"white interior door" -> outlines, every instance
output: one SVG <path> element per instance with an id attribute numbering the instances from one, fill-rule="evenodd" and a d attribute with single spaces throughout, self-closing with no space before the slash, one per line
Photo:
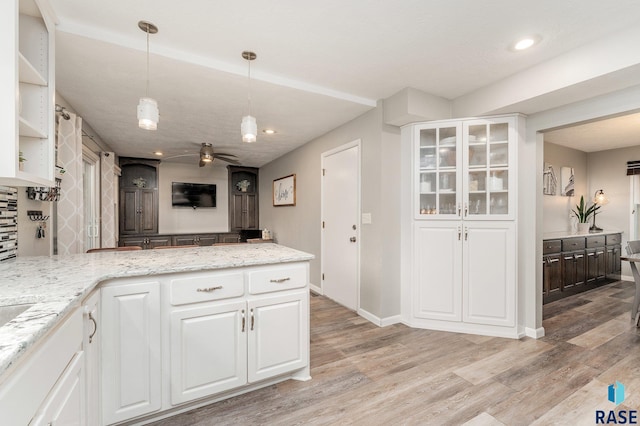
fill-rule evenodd
<path id="1" fill-rule="evenodd" d="M 99 199 L 99 188 L 100 180 L 99 157 L 88 149 L 83 148 L 83 197 L 85 237 L 84 250 L 100 247 L 100 230 Z"/>
<path id="2" fill-rule="evenodd" d="M 323 294 L 350 309 L 357 310 L 359 299 L 359 262 L 360 192 L 360 141 L 354 142 L 322 154 L 322 166 L 323 170 L 322 185 L 322 274 L 323 278 L 322 285 Z"/>

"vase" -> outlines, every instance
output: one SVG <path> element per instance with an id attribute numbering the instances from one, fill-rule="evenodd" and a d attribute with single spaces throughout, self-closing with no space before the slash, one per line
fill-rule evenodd
<path id="1" fill-rule="evenodd" d="M 585 234 L 589 232 L 590 224 L 588 223 L 578 223 L 578 234 Z"/>

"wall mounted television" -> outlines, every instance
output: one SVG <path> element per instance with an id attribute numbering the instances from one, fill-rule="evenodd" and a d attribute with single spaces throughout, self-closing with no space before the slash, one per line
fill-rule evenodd
<path id="1" fill-rule="evenodd" d="M 211 208 L 216 207 L 216 184 L 187 183 L 183 182 L 172 182 L 172 206 L 177 207 L 206 208 Z"/>

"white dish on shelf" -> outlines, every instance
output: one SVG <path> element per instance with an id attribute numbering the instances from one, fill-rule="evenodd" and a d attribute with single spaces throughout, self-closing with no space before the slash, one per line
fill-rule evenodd
<path id="1" fill-rule="evenodd" d="M 440 145 L 455 145 L 456 139 L 458 137 L 454 136 L 450 136 L 440 140 Z"/>

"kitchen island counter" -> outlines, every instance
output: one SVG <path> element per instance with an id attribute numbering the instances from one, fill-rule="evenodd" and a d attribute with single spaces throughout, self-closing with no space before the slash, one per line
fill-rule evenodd
<path id="1" fill-rule="evenodd" d="M 312 260 L 313 255 L 275 244 L 240 244 L 235 245 L 121 252 L 102 252 L 64 256 L 38 257 L 20 257 L 0 264 L 0 307 L 11 305 L 28 304 L 32 306 L 0 328 L 0 377 L 30 348 L 59 323 L 72 309 L 77 308 L 85 297 L 102 282 L 109 279 L 186 272 L 201 271 Z"/>

